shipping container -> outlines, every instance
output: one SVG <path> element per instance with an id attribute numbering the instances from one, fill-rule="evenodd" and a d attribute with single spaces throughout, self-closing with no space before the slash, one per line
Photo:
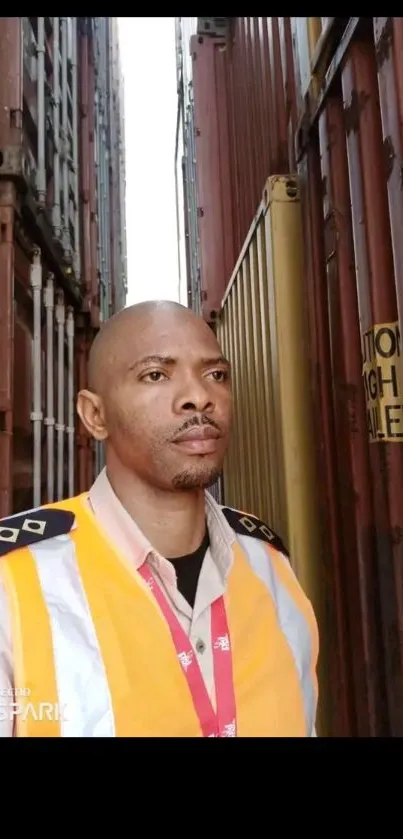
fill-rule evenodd
<path id="1" fill-rule="evenodd" d="M 175 163 L 183 178 L 178 186 L 179 250 L 189 305 L 201 312 L 216 332 L 233 366 L 236 425 L 223 475 L 222 496 L 225 502 L 256 513 L 277 530 L 289 546 L 291 560 L 316 608 L 321 633 L 319 731 L 326 736 L 403 736 L 403 375 L 401 355 L 402 302 L 403 204 L 401 175 L 403 110 L 402 18 L 197 18 L 190 29 L 184 18 L 177 18 L 178 92 L 178 125 L 182 133 Z"/>
<path id="2" fill-rule="evenodd" d="M 100 455 L 76 419 L 75 396 L 87 381 L 87 360 L 90 343 L 101 322 L 126 303 L 125 183 L 123 89 L 116 18 L 8 17 L 0 18 L 0 284 L 2 299 L 0 318 L 0 517 L 87 490 L 101 464 Z"/>

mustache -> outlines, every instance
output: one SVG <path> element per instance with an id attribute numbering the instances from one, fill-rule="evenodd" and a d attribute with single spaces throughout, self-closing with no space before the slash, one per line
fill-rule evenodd
<path id="1" fill-rule="evenodd" d="M 192 417 L 186 420 L 180 428 L 176 430 L 173 439 L 186 431 L 191 428 L 197 426 L 210 425 L 221 433 L 221 428 L 219 424 L 209 417 L 204 414 Z"/>

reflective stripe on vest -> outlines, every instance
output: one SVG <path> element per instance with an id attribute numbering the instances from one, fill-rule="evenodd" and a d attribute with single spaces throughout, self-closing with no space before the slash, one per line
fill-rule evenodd
<path id="1" fill-rule="evenodd" d="M 16 718 L 18 736 L 112 737 L 117 736 L 202 736 L 198 719 L 164 619 L 144 581 L 101 532 L 82 496 L 56 505 L 75 512 L 77 527 L 68 535 L 45 541 L 7 555 L 1 562 L 11 611 L 16 689 L 21 710 Z M 287 560 L 269 546 L 250 536 L 236 536 L 233 565 L 228 578 L 226 605 L 233 650 L 233 668 L 237 715 L 238 736 L 311 736 L 318 697 L 315 670 L 317 654 L 317 630 L 311 607 L 301 591 Z"/>

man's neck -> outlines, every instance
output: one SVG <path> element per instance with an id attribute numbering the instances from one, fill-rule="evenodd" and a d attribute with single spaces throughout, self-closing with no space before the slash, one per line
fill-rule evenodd
<path id="1" fill-rule="evenodd" d="M 163 491 L 145 484 L 132 474 L 119 474 L 107 468 L 107 475 L 113 490 L 123 506 L 158 553 L 168 559 L 185 556 L 197 550 L 204 538 L 206 529 L 205 516 L 205 498 L 203 490 L 180 491 Z"/>

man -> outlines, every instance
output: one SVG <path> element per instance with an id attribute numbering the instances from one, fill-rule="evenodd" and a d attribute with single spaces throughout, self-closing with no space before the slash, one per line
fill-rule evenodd
<path id="1" fill-rule="evenodd" d="M 229 365 L 208 325 L 191 311 L 172 302 L 145 303 L 125 309 L 107 321 L 93 343 L 89 364 L 89 389 L 78 393 L 78 414 L 92 438 L 105 444 L 106 467 L 86 494 L 1 521 L 0 566 L 3 582 L 0 625 L 0 707 L 2 736 L 128 736 L 133 737 L 314 736 L 317 699 L 316 670 L 318 651 L 317 627 L 311 606 L 297 582 L 279 539 L 254 516 L 219 506 L 207 491 L 221 471 L 231 425 L 232 403 Z"/>

